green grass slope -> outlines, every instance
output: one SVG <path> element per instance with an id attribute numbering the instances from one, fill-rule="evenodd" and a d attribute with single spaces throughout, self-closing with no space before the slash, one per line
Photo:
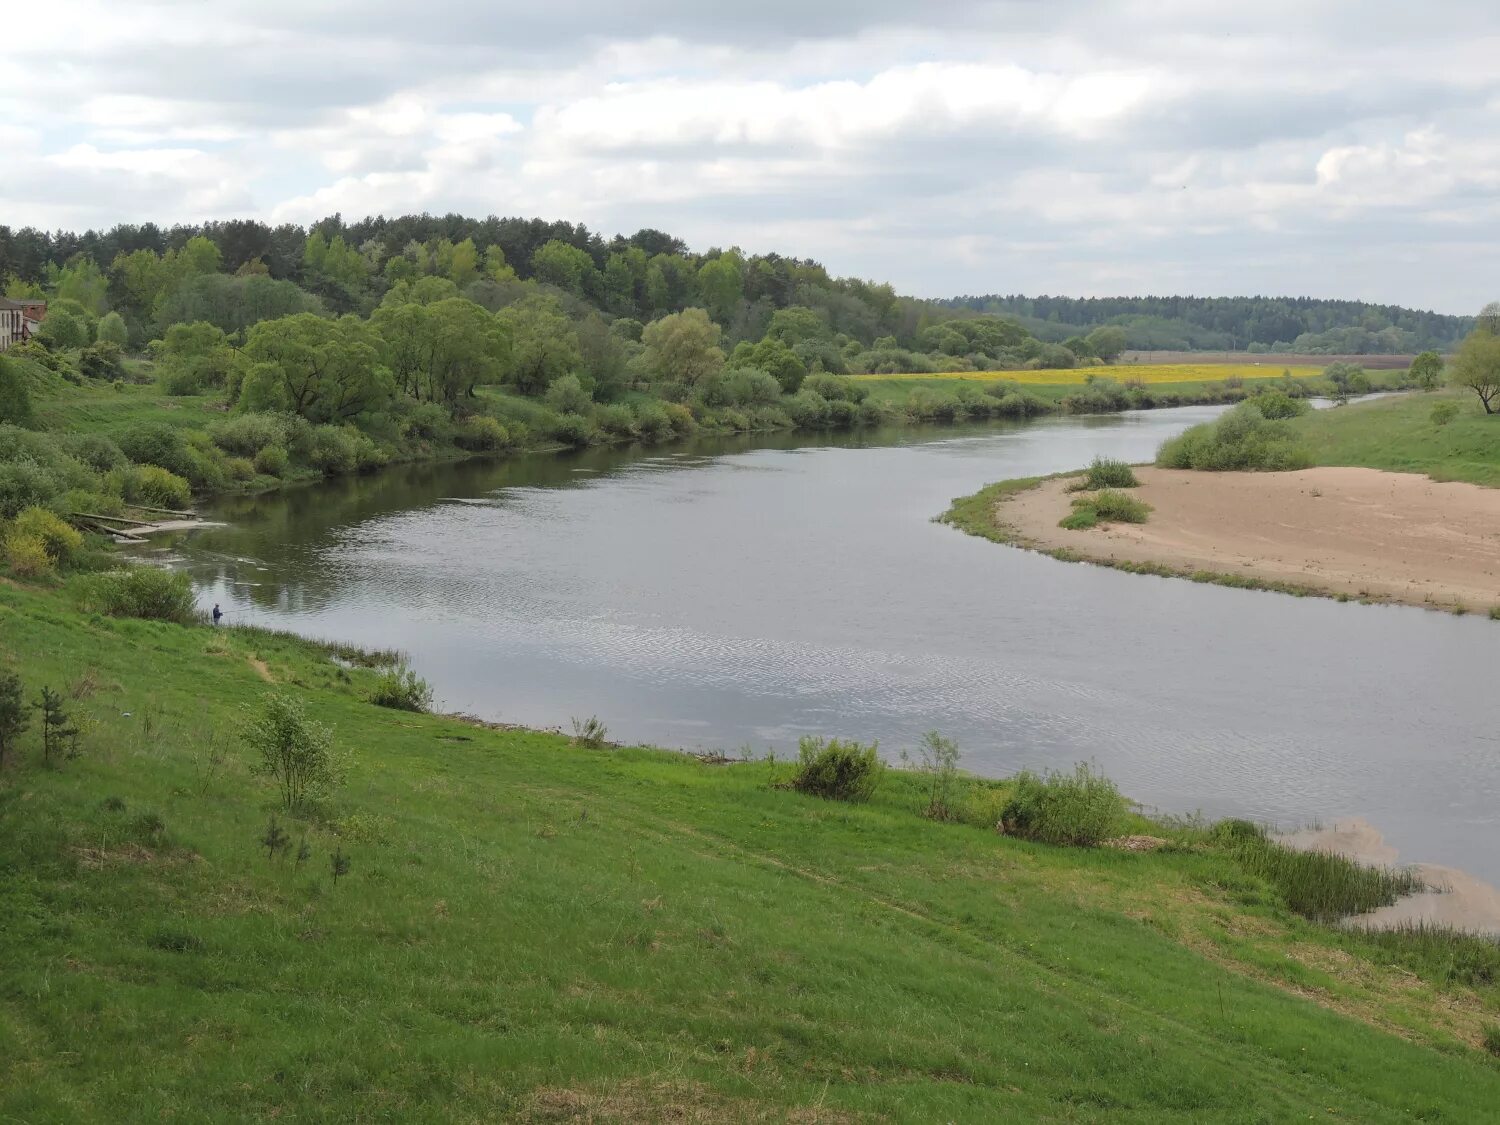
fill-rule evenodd
<path id="1" fill-rule="evenodd" d="M 1416 977 L 1367 940 L 1295 918 L 1266 885 L 1201 847 L 1147 853 L 1051 848 L 917 815 L 925 799 L 913 777 L 894 774 L 867 806 L 838 805 L 773 788 L 767 763 L 716 765 L 649 749 L 583 750 L 558 737 L 379 709 L 365 701 L 371 673 L 345 670 L 317 647 L 274 635 L 82 616 L 67 593 L 0 583 L 0 667 L 63 690 L 84 724 L 80 756 L 51 769 L 40 764 L 34 729 L 0 775 L 0 1120 L 433 1120 L 1166 1121 L 1481 1121 L 1500 1104 L 1500 1066 L 1477 1046 L 1497 1007 L 1496 991 Z M 245 709 L 274 687 L 297 692 L 352 758 L 348 783 L 324 819 L 283 821 L 311 857 L 269 860 L 259 841 L 276 801 L 238 741 Z M 335 883 L 328 858 L 341 848 L 350 872 Z"/>
<path id="2" fill-rule="evenodd" d="M 1476 397 L 1470 392 L 1449 391 L 1432 394 L 1411 394 L 1312 413 L 1294 421 L 1293 426 L 1308 442 L 1319 464 L 1360 466 L 1390 471 L 1424 473 L 1440 481 L 1464 481 L 1489 486 L 1500 486 L 1500 416 L 1485 415 Z M 1451 402 L 1459 412 L 1443 425 L 1432 419 L 1435 405 Z"/>

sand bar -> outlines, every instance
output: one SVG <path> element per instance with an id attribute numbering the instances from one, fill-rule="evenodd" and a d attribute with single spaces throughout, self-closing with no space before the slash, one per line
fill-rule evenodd
<path id="1" fill-rule="evenodd" d="M 995 515 L 1025 545 L 1045 550 L 1064 549 L 1095 561 L 1161 565 L 1187 572 L 1204 570 L 1308 587 L 1322 592 L 1447 609 L 1457 605 L 1482 612 L 1500 604 L 1500 490 L 1463 483 L 1438 483 L 1425 476 L 1347 467 L 1324 467 L 1285 473 L 1201 472 L 1147 468 L 1136 469 L 1142 485 L 1130 492 L 1155 508 L 1145 525 L 1113 524 L 1075 532 L 1056 526 L 1071 509 L 1070 478 L 1053 479 L 1000 501 Z"/>
<path id="2" fill-rule="evenodd" d="M 1395 904 L 1347 920 L 1350 925 L 1372 929 L 1387 929 L 1422 924 L 1500 937 L 1500 890 L 1467 873 L 1452 868 L 1427 864 L 1408 865 L 1432 890 L 1401 898 Z M 1283 844 L 1305 850 L 1329 852 L 1375 866 L 1397 867 L 1397 853 L 1371 824 L 1355 817 L 1325 827 L 1302 830 L 1277 837 Z"/>

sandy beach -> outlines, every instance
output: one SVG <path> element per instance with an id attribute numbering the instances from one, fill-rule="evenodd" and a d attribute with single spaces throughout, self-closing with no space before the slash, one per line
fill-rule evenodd
<path id="1" fill-rule="evenodd" d="M 1141 485 L 1129 492 L 1155 509 L 1144 525 L 1114 524 L 1074 532 L 1057 527 L 1076 496 L 1065 491 L 1074 478 L 1051 479 L 1000 501 L 996 517 L 1015 532 L 1022 544 L 1045 550 L 1063 549 L 1095 561 L 1161 565 L 1188 573 L 1201 570 L 1303 586 L 1327 593 L 1447 609 L 1459 606 L 1482 612 L 1500 604 L 1500 490 L 1463 483 L 1438 483 L 1425 476 L 1346 467 L 1324 467 L 1286 473 L 1200 472 L 1149 468 L 1136 469 Z"/>

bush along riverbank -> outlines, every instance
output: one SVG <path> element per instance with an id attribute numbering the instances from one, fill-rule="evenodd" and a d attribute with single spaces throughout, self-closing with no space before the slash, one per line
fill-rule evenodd
<path id="1" fill-rule="evenodd" d="M 70 555 L 50 575 L 0 580 L 0 907 L 8 921 L 0 1113 L 21 1120 L 193 1119 L 281 1116 L 504 1118 L 959 1119 L 1133 1116 L 1152 1120 L 1279 1119 L 1332 1112 L 1344 1117 L 1481 1120 L 1500 1098 L 1500 1066 L 1488 1053 L 1500 1035 L 1500 952 L 1493 943 L 1451 934 L 1362 934 L 1335 923 L 1411 889 L 1409 876 L 1280 848 L 1258 825 L 1147 818 L 1091 767 L 982 780 L 962 773 L 962 749 L 936 732 L 904 752 L 810 736 L 792 758 L 681 754 L 611 743 L 605 721 L 579 718 L 572 738 L 430 714 L 426 686 L 392 654 L 370 655 L 253 629 L 215 629 L 192 620 L 180 576 L 154 571 L 150 589 L 81 572 Z"/>
<path id="2" fill-rule="evenodd" d="M 1055 479 L 1003 482 L 956 501 L 940 519 L 968 533 L 1046 553 L 1066 561 L 1083 561 L 1129 571 L 1233 586 L 1348 600 L 1396 602 L 1456 613 L 1478 610 L 1500 620 L 1500 589 L 1492 582 L 1490 531 L 1500 514 L 1500 494 L 1480 486 L 1500 479 L 1500 443 L 1484 441 L 1485 417 L 1476 404 L 1446 395 L 1416 395 L 1315 412 L 1273 390 L 1163 443 L 1154 468 L 1101 467 Z M 1439 545 L 1426 531 L 1439 518 L 1448 534 Z M 1105 476 L 1129 472 L 1135 484 L 1108 485 Z M 1433 478 L 1387 474 L 1375 470 L 1426 470 Z M 1143 533 L 1127 525 L 1150 521 Z"/>
<path id="3" fill-rule="evenodd" d="M 98 377 L 81 352 L 51 351 L 36 341 L 0 357 L 0 520 L 37 505 L 69 517 L 81 512 L 114 517 L 135 505 L 182 510 L 197 496 L 266 489 L 374 470 L 395 463 L 510 454 L 612 443 L 662 444 L 700 433 L 849 430 L 891 425 L 1022 420 L 1054 412 L 1095 413 L 1194 402 L 1233 402 L 1251 393 L 1241 379 L 1197 386 L 1185 397 L 1091 373 L 1087 384 L 1021 385 L 998 373 L 992 383 L 956 382 L 949 390 L 817 373 L 779 379 L 760 367 L 732 367 L 704 340 L 671 361 L 692 371 L 692 379 L 647 377 L 603 383 L 568 372 L 541 383 L 475 383 L 447 398 L 398 389 L 387 368 L 371 366 L 381 353 L 351 325 L 303 322 L 301 316 L 256 325 L 253 346 L 236 347 L 225 333 L 208 325 L 178 325 L 154 346 L 151 361 L 121 361 Z M 1283 397 L 1317 392 L 1317 382 L 1287 378 L 1258 381 L 1277 384 Z"/>

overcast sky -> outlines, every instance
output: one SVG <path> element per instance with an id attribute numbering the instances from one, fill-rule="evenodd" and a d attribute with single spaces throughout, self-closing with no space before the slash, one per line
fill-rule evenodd
<path id="1" fill-rule="evenodd" d="M 457 0 L 56 0 L 8 23 L 0 69 L 0 224 L 75 228 L 248 216 L 283 222 L 429 210 L 571 219 L 610 234 L 653 225 L 700 249 L 722 244 L 815 257 L 835 272 L 888 280 L 910 293 L 1301 294 L 1387 301 L 1467 314 L 1500 294 L 1500 4 L 1493 0 L 1269 0 L 1233 5 L 1196 0 L 923 0 L 759 0 L 733 5 L 667 0 L 539 0 L 528 5 Z"/>

